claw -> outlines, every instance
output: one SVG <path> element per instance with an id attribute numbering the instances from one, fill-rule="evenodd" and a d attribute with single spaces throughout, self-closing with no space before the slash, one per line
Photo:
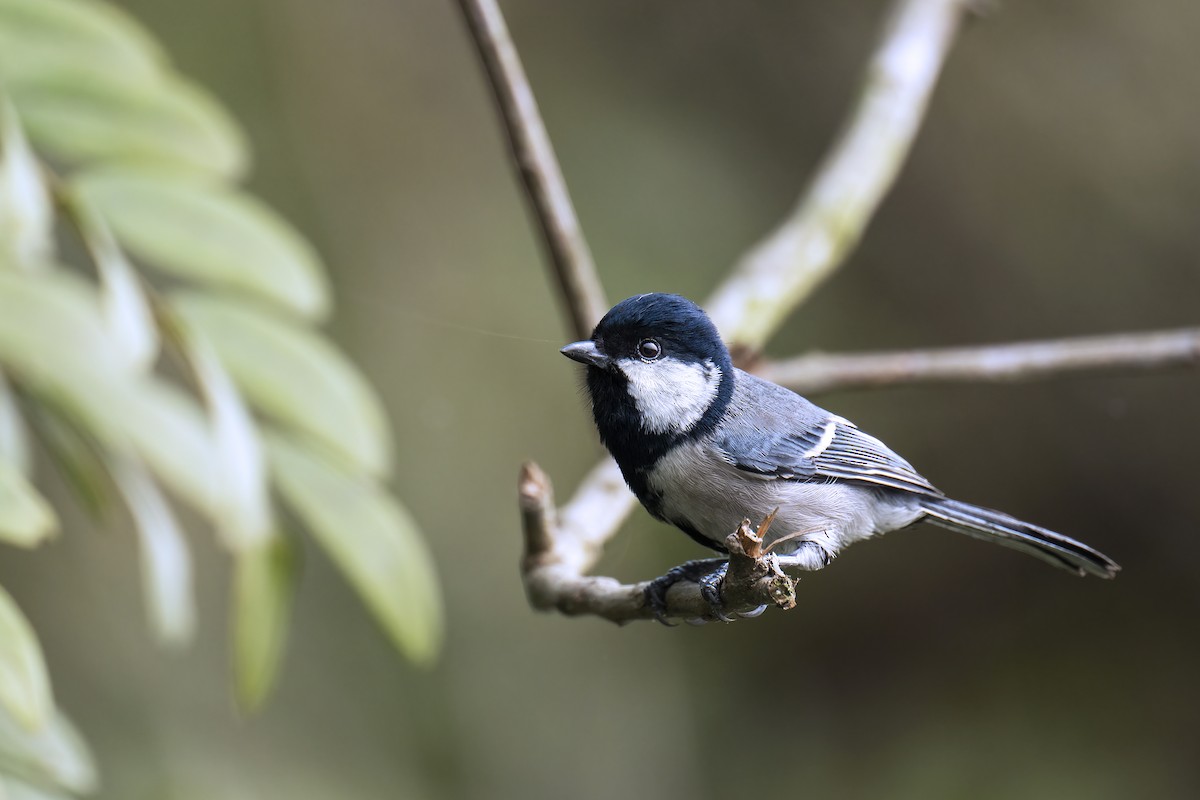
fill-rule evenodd
<path id="1" fill-rule="evenodd" d="M 723 603 L 720 594 L 720 587 L 728 570 L 728 562 L 725 562 L 714 571 L 704 576 L 698 581 L 701 593 L 708 604 L 714 617 L 724 622 L 732 622 L 736 619 L 724 613 Z"/>
<path id="2" fill-rule="evenodd" d="M 750 611 L 744 612 L 737 612 L 739 617 L 746 618 L 755 618 L 764 613 L 767 607 L 767 604 L 763 604 Z"/>
<path id="3" fill-rule="evenodd" d="M 718 587 L 719 582 L 724 577 L 727 561 L 720 559 L 708 559 L 687 562 L 671 569 L 664 575 L 650 582 L 644 590 L 644 603 L 650 608 L 658 622 L 669 627 L 675 627 L 668 619 L 666 595 L 672 586 L 681 581 L 700 583 L 702 592 L 705 592 L 705 581 L 717 576 L 711 591 L 716 603 L 706 592 L 705 597 L 714 609 L 717 617 L 730 621 L 720 613 L 721 606 Z"/>
<path id="4" fill-rule="evenodd" d="M 670 587 L 675 581 L 668 582 L 664 579 L 671 575 L 667 575 L 655 580 L 648 585 L 644 591 L 644 601 L 654 614 L 656 621 L 667 627 L 675 627 L 674 623 L 670 622 L 667 617 L 667 611 L 666 594 Z"/>

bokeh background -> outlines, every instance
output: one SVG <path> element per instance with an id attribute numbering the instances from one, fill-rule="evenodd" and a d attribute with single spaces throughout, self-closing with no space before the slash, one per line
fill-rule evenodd
<path id="1" fill-rule="evenodd" d="M 1074 580 L 1031 559 L 923 526 L 854 548 L 801 584 L 799 608 L 734 625 L 670 629 L 537 614 L 526 606 L 518 576 L 517 465 L 537 458 L 565 496 L 600 455 L 573 367 L 556 353 L 567 338 L 476 62 L 451 0 L 123 0 L 166 44 L 183 71 L 209 85 L 249 128 L 258 154 L 252 187 L 299 225 L 326 255 L 339 304 L 332 332 L 380 388 L 396 426 L 397 489 L 423 525 L 438 560 L 448 602 L 449 639 L 438 667 L 422 673 L 402 662 L 321 552 L 308 552 L 280 689 L 260 717 L 240 720 L 230 699 L 226 629 L 229 565 L 207 534 L 196 531 L 202 631 L 192 652 L 162 653 L 143 625 L 133 537 L 117 519 L 103 531 L 68 514 L 68 535 L 38 553 L 6 553 L 0 576 L 41 632 L 61 705 L 79 722 L 102 762 L 103 800 L 694 797 L 779 795 L 910 798 L 1184 798 L 1200 796 L 1200 460 L 1200 373 L 1186 371 L 1007 386 L 909 388 L 820 398 L 894 446 L 946 491 L 1077 535 L 1124 564 L 1118 581 Z M 1200 319 L 1200 6 L 1190 0 L 1066 0 L 1051 5 L 1015 0 L 968 26 L 955 48 L 910 162 L 850 263 L 773 340 L 771 354 L 958 344 L 1193 325 Z M 612 299 L 656 289 L 704 298 L 738 255 L 787 212 L 844 117 L 887 8 L 885 4 L 611 0 L 558 3 L 512 0 L 504 5 Z M 603 569 L 632 581 L 699 554 L 685 538 L 638 512 L 613 544 Z"/>

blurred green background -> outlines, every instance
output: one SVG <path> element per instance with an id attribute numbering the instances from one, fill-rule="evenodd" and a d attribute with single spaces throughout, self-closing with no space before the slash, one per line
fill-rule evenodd
<path id="1" fill-rule="evenodd" d="M 36 553 L 6 552 L 0 576 L 40 631 L 62 707 L 79 723 L 101 760 L 104 799 L 712 797 L 783 792 L 854 798 L 1182 798 L 1200 796 L 1200 605 L 1199 376 L 1194 371 L 1007 386 L 917 388 L 821 397 L 820 401 L 885 439 L 948 493 L 1005 510 L 1083 538 L 1125 566 L 1117 582 L 1078 581 L 1025 557 L 922 526 L 854 549 L 801 583 L 799 608 L 735 625 L 671 629 L 537 615 L 526 606 L 518 576 L 517 465 L 537 458 L 565 497 L 600 454 L 573 366 L 556 353 L 566 334 L 475 58 L 450 0 L 129 0 L 122 2 L 162 39 L 183 71 L 212 88 L 250 130 L 258 160 L 251 186 L 315 240 L 329 263 L 339 307 L 332 332 L 380 388 L 396 424 L 397 488 L 431 539 L 447 591 L 449 638 L 439 666 L 423 673 L 403 663 L 323 555 L 309 548 L 280 689 L 260 718 L 239 720 L 230 699 L 226 634 L 228 563 L 207 535 L 197 535 L 202 635 L 191 653 L 157 650 L 143 622 L 133 537 L 118 520 L 103 531 L 68 513 L 68 536 Z M 1189 0 L 1066 0 L 1051 6 L 1017 1 L 968 26 L 953 53 L 911 160 L 851 262 L 775 338 L 770 353 L 962 344 L 1196 324 L 1200 309 L 1200 49 L 1200 6 Z M 705 297 L 734 259 L 787 211 L 845 115 L 886 9 L 885 3 L 521 2 L 504 5 L 612 299 L 658 289 Z M 639 511 L 611 548 L 603 569 L 632 581 L 702 553 Z"/>

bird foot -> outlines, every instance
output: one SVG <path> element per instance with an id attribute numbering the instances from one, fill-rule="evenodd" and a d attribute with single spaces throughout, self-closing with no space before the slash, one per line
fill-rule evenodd
<path id="1" fill-rule="evenodd" d="M 701 577 L 698 582 L 702 596 L 708 604 L 712 615 L 717 619 L 724 622 L 731 622 L 735 619 L 725 614 L 720 592 L 721 586 L 727 574 L 729 564 L 726 560 L 716 570 Z"/>
<path id="2" fill-rule="evenodd" d="M 728 569 L 728 561 L 724 559 L 705 559 L 687 562 L 671 569 L 664 575 L 650 582 L 645 589 L 645 602 L 653 612 L 657 621 L 667 626 L 674 626 L 668 619 L 666 596 L 672 586 L 682 581 L 697 583 L 702 596 L 709 606 L 713 618 L 727 623 L 737 619 L 725 612 L 720 590 Z M 739 617 L 748 618 L 757 617 L 765 611 L 766 604 L 746 612 L 738 612 Z M 697 618 L 685 620 L 690 624 L 705 624 L 709 619 Z"/>
<path id="3" fill-rule="evenodd" d="M 724 559 L 704 559 L 689 561 L 675 567 L 649 583 L 644 592 L 646 605 L 650 607 L 657 621 L 668 626 L 674 625 L 668 621 L 666 595 L 670 588 L 680 582 L 700 583 L 705 576 L 719 569 L 723 577 L 728 562 Z"/>

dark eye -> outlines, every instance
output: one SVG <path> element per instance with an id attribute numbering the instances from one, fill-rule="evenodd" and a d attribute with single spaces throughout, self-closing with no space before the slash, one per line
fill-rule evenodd
<path id="1" fill-rule="evenodd" d="M 662 354 L 662 349 L 658 342 L 652 339 L 645 339 L 640 342 L 637 349 L 640 357 L 646 360 L 653 360 L 658 358 Z"/>

